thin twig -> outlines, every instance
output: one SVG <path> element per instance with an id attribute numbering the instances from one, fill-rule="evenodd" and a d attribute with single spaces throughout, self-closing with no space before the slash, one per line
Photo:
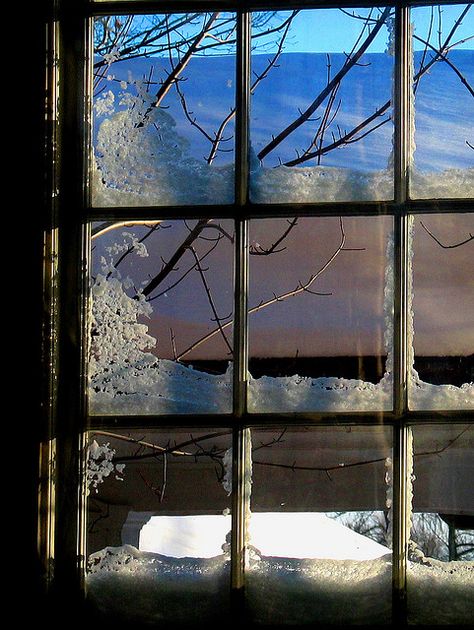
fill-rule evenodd
<path id="1" fill-rule="evenodd" d="M 303 284 L 300 282 L 296 288 L 287 292 L 278 295 L 274 294 L 274 297 L 266 301 L 263 301 L 248 310 L 249 315 L 253 314 L 262 310 L 269 306 L 300 294 L 306 292 L 318 295 L 328 296 L 331 293 L 317 293 L 309 289 L 321 275 L 332 263 L 341 251 L 344 251 L 344 246 L 346 238 L 342 218 L 339 218 L 339 222 L 341 235 L 341 239 L 339 244 L 333 253 L 319 270 L 310 276 L 307 282 Z M 177 356 L 179 361 L 186 355 L 216 335 L 220 333 L 220 329 L 216 328 L 197 340 Z M 221 325 L 223 330 L 233 324 L 233 320 Z"/>
<path id="2" fill-rule="evenodd" d="M 277 249 L 278 247 L 288 235 L 291 231 L 297 224 L 298 218 L 294 218 L 288 221 L 288 226 L 279 238 L 268 248 L 263 248 L 259 245 L 254 245 L 250 246 L 249 251 L 249 255 L 255 255 L 266 256 L 275 253 L 283 251 L 287 248 L 285 247 Z"/>
<path id="3" fill-rule="evenodd" d="M 426 226 L 421 220 L 420 224 L 423 228 L 429 235 L 438 245 L 444 249 L 451 249 L 459 247 L 469 242 L 474 240 L 474 235 L 471 233 L 469 233 L 469 237 L 462 241 L 451 245 L 447 245 L 442 243 Z"/>
<path id="4" fill-rule="evenodd" d="M 221 319 L 218 314 L 210 288 L 201 265 L 201 261 L 198 256 L 193 246 L 190 246 L 189 248 L 196 262 L 196 267 L 200 275 L 207 298 L 219 330 L 221 334 L 222 338 L 232 356 L 233 350 L 231 345 L 228 340 L 222 327 L 222 323 Z"/>
<path id="5" fill-rule="evenodd" d="M 346 75 L 359 60 L 366 51 L 373 41 L 385 22 L 391 11 L 391 7 L 386 7 L 372 30 L 356 52 L 350 57 L 339 71 L 313 101 L 305 111 L 275 137 L 259 152 L 258 157 L 260 161 L 294 131 L 308 120 L 326 98 L 332 91 L 335 85 L 341 82 Z"/>

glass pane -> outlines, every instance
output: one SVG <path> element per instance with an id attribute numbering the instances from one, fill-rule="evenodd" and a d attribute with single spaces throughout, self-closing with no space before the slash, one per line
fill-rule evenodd
<path id="1" fill-rule="evenodd" d="M 249 354 L 249 411 L 342 411 L 390 410 L 392 406 L 392 315 L 393 305 L 392 260 L 392 219 L 387 217 L 312 218 L 251 220 L 250 229 Z"/>
<path id="2" fill-rule="evenodd" d="M 391 527 L 391 434 L 390 428 L 345 427 L 331 428 L 288 427 L 281 430 L 252 430 L 252 485 L 249 536 L 249 565 L 246 584 L 247 602 L 251 621 L 263 624 L 341 624 L 390 623 L 392 566 L 390 545 Z"/>
<path id="3" fill-rule="evenodd" d="M 412 315 L 414 331 L 412 355 L 413 367 L 409 392 L 409 401 L 411 409 L 474 409 L 474 329 L 473 325 L 474 297 L 474 214 L 444 214 L 413 217 L 413 282 Z"/>
<path id="4" fill-rule="evenodd" d="M 234 191 L 235 37 L 235 16 L 225 12 L 160 15 L 102 16 L 95 19 L 93 126 L 94 159 L 93 202 L 95 206 L 129 206 L 232 203 Z"/>
<path id="5" fill-rule="evenodd" d="M 207 622 L 224 621 L 229 615 L 230 557 L 226 537 L 230 529 L 230 487 L 227 461 L 231 440 L 230 431 L 225 429 L 193 430 L 175 430 L 168 431 L 98 432 L 89 434 L 87 468 L 88 496 L 88 534 L 87 593 L 94 610 L 108 622 L 115 620 L 120 622 L 151 624 L 167 627 L 197 619 Z"/>
<path id="6" fill-rule="evenodd" d="M 411 529 L 410 558 L 407 577 L 409 624 L 472 624 L 474 613 L 474 493 L 472 481 L 474 477 L 474 425 L 454 425 L 450 426 L 421 426 L 413 428 L 414 457 L 413 508 Z"/>
<path id="7" fill-rule="evenodd" d="M 414 122 L 414 139 L 416 148 L 411 176 L 411 194 L 412 198 L 469 197 L 474 196 L 474 142 L 472 120 L 474 105 L 474 13 L 471 5 L 466 3 L 452 6 L 444 5 L 416 8 L 412 12 L 413 25 L 415 117 Z"/>
<path id="8" fill-rule="evenodd" d="M 393 199 L 392 134 L 393 23 L 394 11 L 389 8 L 359 9 L 337 9 L 288 11 L 254 15 L 252 65 L 251 133 L 251 197 L 254 202 L 300 202 Z M 270 34 L 262 33 L 262 22 Z"/>
<path id="9" fill-rule="evenodd" d="M 232 403 L 233 226 L 232 221 L 203 219 L 189 221 L 181 220 L 134 223 L 98 223 L 93 226 L 91 276 L 92 310 L 90 338 L 89 387 L 90 412 L 103 414 L 190 413 L 231 412 Z"/>

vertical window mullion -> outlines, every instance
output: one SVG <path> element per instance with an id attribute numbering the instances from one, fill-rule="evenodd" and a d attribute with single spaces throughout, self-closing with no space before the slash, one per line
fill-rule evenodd
<path id="1" fill-rule="evenodd" d="M 84 66 L 86 54 L 87 28 L 80 3 L 73 11 L 62 2 L 59 17 L 60 38 L 59 51 L 59 96 L 60 110 L 59 155 L 60 163 L 58 207 L 56 222 L 58 237 L 58 300 L 59 304 L 58 349 L 57 421 L 54 434 L 56 439 L 57 453 L 56 466 L 55 559 L 53 593 L 61 603 L 82 601 L 84 570 L 84 507 L 82 487 L 83 447 L 85 420 L 85 334 L 85 288 L 87 280 L 84 231 L 82 223 L 85 197 L 85 157 L 84 132 L 86 84 Z"/>
<path id="2" fill-rule="evenodd" d="M 408 188 L 408 171 L 410 151 L 410 122 L 411 62 L 410 14 L 408 6 L 397 6 L 395 12 L 395 29 L 396 37 L 394 91 L 394 122 L 395 126 L 394 165 L 394 184 L 396 211 L 394 218 L 394 339 L 394 373 L 393 377 L 394 395 L 394 410 L 397 421 L 394 426 L 393 439 L 393 526 L 392 535 L 393 557 L 393 608 L 394 622 L 406 624 L 406 565 L 408 544 L 407 473 L 410 454 L 408 429 L 405 419 L 407 409 L 408 349 L 408 325 L 409 221 L 407 210 Z"/>
<path id="3" fill-rule="evenodd" d="M 251 28 L 250 13 L 244 10 L 237 12 L 236 114 L 235 219 L 235 237 L 234 330 L 233 393 L 234 424 L 233 433 L 233 492 L 232 501 L 231 574 L 231 589 L 233 612 L 240 619 L 244 608 L 245 539 L 246 523 L 245 462 L 246 456 L 248 432 L 239 420 L 247 411 L 247 370 L 248 348 L 247 314 L 248 272 L 248 220 L 240 215 L 241 209 L 248 200 L 248 164 L 250 76 L 250 50 Z"/>

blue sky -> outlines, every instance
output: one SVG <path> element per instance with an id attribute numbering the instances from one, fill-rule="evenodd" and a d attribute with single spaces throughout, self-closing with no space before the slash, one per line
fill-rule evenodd
<path id="1" fill-rule="evenodd" d="M 327 9 L 325 10 L 309 10 L 300 13 L 295 20 L 292 30 L 294 34 L 289 40 L 286 46 L 286 52 L 333 52 L 350 51 L 358 37 L 363 21 L 355 19 L 337 9 Z M 466 4 L 441 6 L 441 24 L 444 35 L 448 33 L 455 21 L 462 12 Z M 431 7 L 412 9 L 412 19 L 418 34 L 425 35 L 431 19 Z M 462 24 L 457 30 L 456 41 L 474 36 L 474 6 L 467 15 Z M 388 33 L 384 27 L 372 45 L 370 52 L 383 52 L 386 46 Z M 439 16 L 438 7 L 433 7 L 434 14 L 432 42 L 436 41 L 439 22 Z M 458 47 L 471 50 L 474 46 L 474 40 L 470 39 Z M 369 9 L 362 9 L 353 11 L 362 16 L 368 15 Z M 280 15 L 289 15 L 289 12 L 281 12 Z M 422 44 L 416 44 L 416 48 L 420 48 Z"/>

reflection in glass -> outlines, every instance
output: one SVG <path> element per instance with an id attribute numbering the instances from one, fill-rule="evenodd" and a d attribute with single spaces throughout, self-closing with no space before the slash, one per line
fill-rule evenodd
<path id="1" fill-rule="evenodd" d="M 249 546 L 249 567 L 246 580 L 247 603 L 251 621 L 263 624 L 362 623 L 389 623 L 391 618 L 391 433 L 389 428 L 344 427 L 330 428 L 287 427 L 281 430 L 252 430 L 252 484 Z"/>
<path id="2" fill-rule="evenodd" d="M 413 497 L 410 550 L 407 581 L 409 624 L 470 624 L 474 618 L 474 493 L 472 481 L 474 477 L 474 425 L 469 425 L 418 426 L 413 428 L 414 457 L 413 462 Z"/>
<path id="3" fill-rule="evenodd" d="M 414 71 L 414 135 L 415 149 L 410 181 L 411 198 L 470 197 L 474 196 L 474 139 L 472 135 L 472 113 L 474 106 L 474 15 L 470 4 L 458 4 L 453 6 L 445 5 L 414 8 L 411 13 L 413 25 Z"/>
<path id="4" fill-rule="evenodd" d="M 224 220 L 201 219 L 197 221 L 180 220 L 117 224 L 106 222 L 95 224 L 92 229 L 91 293 L 92 297 L 89 372 L 89 403 L 91 412 L 107 414 L 186 413 L 231 412 L 232 390 L 233 222 Z"/>
<path id="5" fill-rule="evenodd" d="M 197 430 L 113 432 L 94 432 L 89 435 L 87 457 L 88 503 L 87 566 L 87 592 L 94 609 L 108 621 L 116 619 L 123 623 L 156 623 L 164 627 L 197 619 L 204 622 L 224 621 L 229 614 L 230 570 L 230 556 L 228 543 L 230 494 L 228 455 L 231 442 L 230 432 L 222 429 Z"/>
<path id="6" fill-rule="evenodd" d="M 393 199 L 393 170 L 391 165 L 392 135 L 393 131 L 391 109 L 393 66 L 393 9 L 383 7 L 370 9 L 360 8 L 349 11 L 337 9 L 322 9 L 278 12 L 266 15 L 271 25 L 280 29 L 276 36 L 260 38 L 254 24 L 254 44 L 252 57 L 251 144 L 251 199 L 256 202 L 300 202 Z"/>
<path id="7" fill-rule="evenodd" d="M 392 220 L 386 217 L 304 218 L 252 220 L 250 226 L 249 358 L 249 411 L 287 411 L 342 410 L 359 411 L 391 409 L 392 401 L 391 356 L 392 352 Z"/>
<path id="8" fill-rule="evenodd" d="M 413 341 L 412 357 L 413 365 L 409 393 L 409 404 L 411 409 L 474 409 L 474 334 L 473 323 L 474 303 L 474 214 L 444 214 L 413 217 L 413 274 L 412 295 Z"/>
<path id="9" fill-rule="evenodd" d="M 193 13 L 176 14 L 98 16 L 94 23 L 94 62 L 93 137 L 94 153 L 93 206 L 131 206 L 224 203 L 232 203 L 234 188 L 235 41 L 235 17 L 227 12 Z"/>

